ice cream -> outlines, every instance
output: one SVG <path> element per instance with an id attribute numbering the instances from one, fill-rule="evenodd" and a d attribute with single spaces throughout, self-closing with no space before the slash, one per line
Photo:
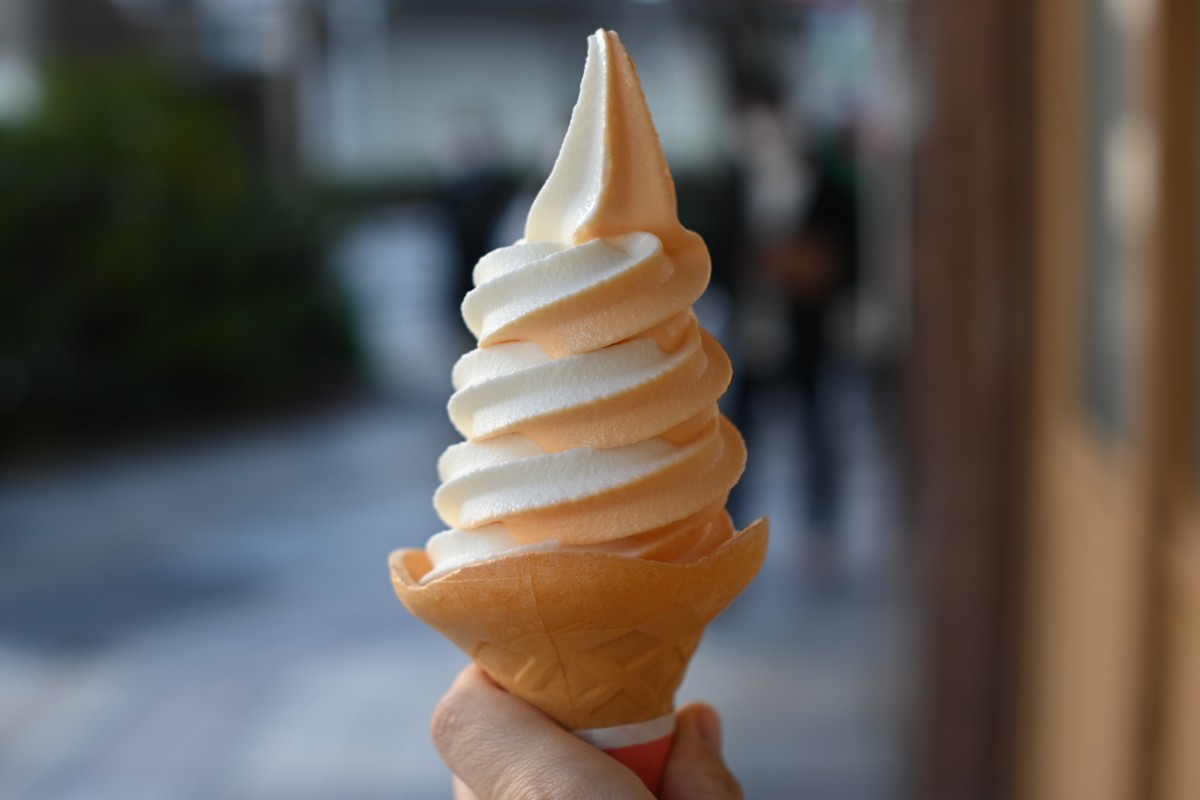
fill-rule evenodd
<path id="1" fill-rule="evenodd" d="M 601 31 L 591 38 L 579 99 L 554 169 L 531 207 L 524 240 L 486 255 L 474 269 L 475 288 L 463 301 L 463 317 L 480 345 L 456 364 L 450 419 L 468 441 L 450 448 L 440 460 L 436 509 L 451 529 L 432 538 L 426 549 L 434 565 L 426 580 L 493 555 L 562 546 L 583 547 L 680 563 L 705 555 L 734 533 L 723 503 L 746 463 L 738 432 L 717 413 L 717 400 L 730 382 L 731 364 L 719 344 L 699 327 L 690 307 L 707 286 L 711 265 L 702 239 L 683 228 L 677 217 L 674 187 L 632 62 L 615 34 Z"/>
<path id="2" fill-rule="evenodd" d="M 391 558 L 396 591 L 412 611 L 457 642 L 502 685 L 535 703 L 573 730 L 662 721 L 704 626 L 753 578 L 765 552 L 766 524 L 761 521 L 738 535 L 724 507 L 747 458 L 740 435 L 716 407 L 732 376 L 729 359 L 716 340 L 699 326 L 691 306 L 707 286 L 711 267 L 705 243 L 677 220 L 674 186 L 632 61 L 614 32 L 599 31 L 588 39 L 588 55 L 578 100 L 558 159 L 530 211 L 523 240 L 483 257 L 474 270 L 475 287 L 463 301 L 463 317 L 480 345 L 455 365 L 449 414 L 465 441 L 450 447 L 440 459 L 435 507 L 449 529 L 431 537 L 423 551 L 400 551 Z"/>

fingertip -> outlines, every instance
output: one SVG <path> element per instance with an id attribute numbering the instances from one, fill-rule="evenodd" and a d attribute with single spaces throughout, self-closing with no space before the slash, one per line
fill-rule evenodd
<path id="1" fill-rule="evenodd" d="M 699 797 L 714 798 L 740 798 L 744 796 L 738 782 L 725 763 L 721 753 L 722 737 L 720 717 L 712 706 L 705 703 L 692 703 L 677 711 L 677 724 L 675 740 L 668 758 L 664 774 L 662 797 L 666 800 L 688 800 Z"/>
<path id="2" fill-rule="evenodd" d="M 720 753 L 722 749 L 722 723 L 718 713 L 710 704 L 699 702 L 695 702 L 686 706 L 677 713 L 677 725 L 686 725 L 694 729 L 700 739 L 714 751 Z"/>

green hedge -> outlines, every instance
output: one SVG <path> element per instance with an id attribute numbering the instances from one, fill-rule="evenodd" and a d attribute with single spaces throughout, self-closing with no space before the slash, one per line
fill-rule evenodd
<path id="1" fill-rule="evenodd" d="M 309 194 L 273 185 L 239 139 L 236 121 L 216 102 L 151 64 L 129 63 L 119 65 L 53 68 L 48 72 L 44 102 L 37 114 L 17 127 L 0 128 L 0 441 L 41 442 L 139 427 L 307 404 L 352 379 L 356 357 L 346 313 L 323 268 L 330 230 Z"/>

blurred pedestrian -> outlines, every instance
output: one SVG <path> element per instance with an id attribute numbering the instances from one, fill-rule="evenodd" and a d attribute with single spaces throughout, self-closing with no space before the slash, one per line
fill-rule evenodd
<path id="1" fill-rule="evenodd" d="M 829 333 L 831 317 L 840 303 L 855 289 L 858 257 L 857 181 L 851 128 L 807 140 L 798 130 L 789 127 L 774 102 L 751 102 L 743 114 L 743 213 L 745 217 L 744 271 L 747 276 L 740 291 L 738 353 L 741 371 L 730 413 L 749 438 L 757 424 L 751 406 L 766 389 L 789 385 L 798 391 L 806 521 L 813 550 L 821 559 L 832 553 L 836 521 L 839 469 L 829 386 L 833 356 Z"/>
<path id="2" fill-rule="evenodd" d="M 450 169 L 444 184 L 444 202 L 455 255 L 456 267 L 454 276 L 447 286 L 452 318 L 457 318 L 463 297 L 473 287 L 472 274 L 475 264 L 494 247 L 494 232 L 514 193 L 514 181 L 505 171 L 498 154 L 493 126 L 481 111 L 464 111 L 451 129 L 452 149 Z"/>

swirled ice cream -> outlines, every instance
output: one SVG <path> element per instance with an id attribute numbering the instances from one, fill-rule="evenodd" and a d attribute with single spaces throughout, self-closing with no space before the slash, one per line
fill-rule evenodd
<path id="1" fill-rule="evenodd" d="M 657 796 L 673 736 L 675 695 L 706 626 L 749 584 L 765 560 L 769 524 L 764 517 L 736 533 L 723 506 L 746 461 L 740 435 L 718 412 L 717 401 L 731 377 L 725 351 L 698 325 L 691 306 L 705 288 L 711 267 L 705 246 L 677 220 L 674 188 L 632 63 L 614 33 L 592 35 L 580 94 L 558 161 L 530 211 L 524 240 L 481 258 L 462 314 L 480 344 L 454 367 L 450 417 L 465 439 L 441 456 L 435 506 L 450 529 L 431 537 L 424 550 L 399 549 L 388 557 L 393 587 L 406 608 L 454 642 L 500 686 L 627 765 Z"/>
<path id="2" fill-rule="evenodd" d="M 560 154 L 529 215 L 523 240 L 488 254 L 474 267 L 474 288 L 463 301 L 463 316 L 479 345 L 455 364 L 449 414 L 465 441 L 450 447 L 440 459 L 435 508 L 450 529 L 432 537 L 425 548 L 432 566 L 422 583 L 478 561 L 539 549 L 585 549 L 682 564 L 696 561 L 726 542 L 735 532 L 724 505 L 745 464 L 745 450 L 738 432 L 716 409 L 731 377 L 730 360 L 715 339 L 699 326 L 691 306 L 708 284 L 711 261 L 700 237 L 682 227 L 677 217 L 674 186 L 632 62 L 615 33 L 599 31 L 591 37 L 580 93 Z"/>

